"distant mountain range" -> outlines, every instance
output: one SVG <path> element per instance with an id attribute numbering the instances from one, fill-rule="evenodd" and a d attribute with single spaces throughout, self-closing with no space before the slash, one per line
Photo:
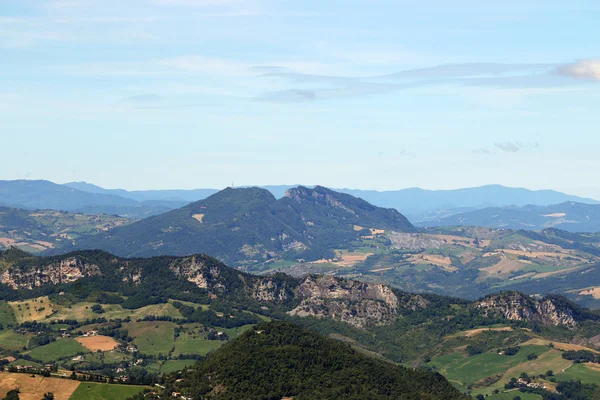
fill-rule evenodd
<path id="1" fill-rule="evenodd" d="M 387 208 L 394 208 L 409 216 L 415 216 L 410 220 L 419 221 L 423 214 L 430 213 L 437 210 L 441 212 L 452 210 L 452 213 L 467 211 L 464 209 L 478 209 L 488 207 L 495 207 L 537 205 L 543 206 L 568 202 L 577 202 L 591 204 L 600 204 L 597 200 L 570 195 L 552 190 L 530 190 L 522 188 L 513 188 L 500 185 L 487 185 L 479 187 L 450 190 L 429 190 L 417 188 L 413 188 L 391 191 L 382 191 L 339 188 L 332 188 L 333 190 L 361 198 L 374 205 Z M 109 190 L 84 182 L 65 183 L 65 186 L 92 193 L 117 195 L 138 201 L 157 200 L 186 201 L 190 202 L 203 199 L 217 192 L 217 189 L 175 190 L 126 191 L 121 189 Z M 286 191 L 299 185 L 273 185 L 260 187 L 269 191 L 277 198 L 283 197 Z"/>
<path id="2" fill-rule="evenodd" d="M 17 180 L 13 181 L 0 181 L 0 205 L 26 209 L 51 209 L 96 214 L 102 213 L 119 215 L 129 218 L 138 219 L 166 212 L 206 198 L 218 192 L 219 189 L 167 190 L 143 190 L 129 191 L 122 189 L 106 189 L 87 182 L 73 182 L 60 185 L 48 181 Z M 499 185 L 487 185 L 479 187 L 451 190 L 428 190 L 417 188 L 412 188 L 393 191 L 382 191 L 351 189 L 333 189 L 362 199 L 376 206 L 396 209 L 408 217 L 412 222 L 433 221 L 454 215 L 489 207 L 525 206 L 530 205 L 545 206 L 567 202 L 575 202 L 587 204 L 600 204 L 594 199 L 578 197 L 551 190 L 534 191 L 520 188 L 512 188 Z M 278 199 L 284 197 L 286 191 L 299 185 L 272 185 L 260 187 L 269 191 Z"/>
<path id="3" fill-rule="evenodd" d="M 289 189 L 285 197 L 277 199 L 266 189 L 255 188 L 225 189 L 205 199 L 175 210 L 81 240 L 73 248 L 99 248 L 124 256 L 184 255 L 205 252 L 237 266 L 262 262 L 277 257 L 312 260 L 334 258 L 333 249 L 346 247 L 360 236 L 363 227 L 374 227 L 402 232 L 415 232 L 415 227 L 395 209 L 385 209 L 374 206 L 361 199 L 318 186 L 313 189 L 302 187 Z"/>
<path id="4" fill-rule="evenodd" d="M 0 181 L 0 203 L 13 208 L 28 209 L 57 210 L 90 214 L 114 214 L 129 218 L 138 219 L 163 213 L 170 210 L 188 204 L 184 201 L 153 200 L 139 201 L 108 193 L 96 193 L 80 190 L 48 181 L 40 180 L 15 180 L 13 181 Z"/>
<path id="5" fill-rule="evenodd" d="M 566 202 L 560 204 L 545 206 L 539 206 L 529 205 L 521 207 L 491 207 L 457 214 L 443 218 L 424 221 L 417 224 L 421 226 L 426 227 L 441 226 L 482 226 L 496 228 L 515 229 L 538 230 L 549 228 L 555 228 L 573 232 L 600 232 L 600 205 L 594 204 L 585 204 L 573 202 Z"/>

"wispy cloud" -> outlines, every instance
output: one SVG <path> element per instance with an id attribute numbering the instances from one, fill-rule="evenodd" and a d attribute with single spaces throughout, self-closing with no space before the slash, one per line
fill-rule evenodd
<path id="1" fill-rule="evenodd" d="M 496 142 L 495 145 L 496 147 L 505 152 L 512 152 L 514 153 L 520 151 L 523 145 L 521 142 L 514 142 L 506 141 L 504 142 Z"/>
<path id="2" fill-rule="evenodd" d="M 574 63 L 561 66 L 558 70 L 558 73 L 576 78 L 596 80 L 600 81 L 600 59 L 589 59 L 587 60 L 580 60 Z"/>
<path id="3" fill-rule="evenodd" d="M 516 153 L 523 149 L 534 149 L 540 146 L 538 142 L 525 143 L 518 141 L 504 141 L 502 142 L 496 142 L 494 146 L 505 152 Z"/>

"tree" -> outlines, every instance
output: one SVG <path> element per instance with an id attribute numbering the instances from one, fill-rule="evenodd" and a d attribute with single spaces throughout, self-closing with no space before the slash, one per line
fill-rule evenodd
<path id="1" fill-rule="evenodd" d="M 513 400 L 521 400 L 521 397 L 519 396 L 515 396 L 514 395 Z"/>
<path id="2" fill-rule="evenodd" d="M 4 400 L 18 400 L 20 399 L 19 395 L 20 391 L 17 387 L 17 389 L 10 390 L 3 399 Z"/>
<path id="3" fill-rule="evenodd" d="M 548 370 L 546 373 L 547 376 L 550 377 L 554 375 L 553 371 L 552 370 Z"/>
<path id="4" fill-rule="evenodd" d="M 476 397 L 477 400 L 484 400 L 484 396 L 482 394 L 478 394 Z"/>
<path id="5" fill-rule="evenodd" d="M 43 398 L 40 400 L 54 400 L 55 398 L 53 393 L 51 392 L 47 392 L 49 393 L 45 393 Z"/>

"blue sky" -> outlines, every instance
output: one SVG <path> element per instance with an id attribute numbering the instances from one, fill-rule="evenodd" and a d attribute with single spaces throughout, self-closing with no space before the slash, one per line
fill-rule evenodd
<path id="1" fill-rule="evenodd" d="M 531 0 L 486 2 L 471 0 L 372 1 L 201 0 L 0 0 L 0 129 L 3 147 L 0 179 L 47 179 L 59 182 L 83 180 L 104 186 L 137 189 L 224 187 L 234 181 L 236 185 L 297 183 L 381 190 L 414 187 L 445 189 L 494 183 L 535 189 L 548 188 L 599 198 L 600 82 L 600 4 L 596 1 Z"/>

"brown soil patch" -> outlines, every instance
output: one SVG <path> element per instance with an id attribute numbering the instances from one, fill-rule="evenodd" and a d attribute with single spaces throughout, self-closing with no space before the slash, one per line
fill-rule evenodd
<path id="1" fill-rule="evenodd" d="M 466 331 L 464 336 L 469 338 L 474 337 L 482 333 L 482 332 L 491 331 L 512 331 L 514 330 L 510 327 L 499 327 L 495 328 L 480 328 L 467 331 Z"/>
<path id="2" fill-rule="evenodd" d="M 511 281 L 527 278 L 536 275 L 536 273 L 534 272 L 530 272 L 508 279 Z"/>
<path id="3" fill-rule="evenodd" d="M 383 268 L 371 270 L 370 272 L 382 272 L 394 269 L 394 267 L 389 267 L 387 268 Z"/>
<path id="4" fill-rule="evenodd" d="M 498 263 L 490 267 L 479 269 L 482 271 L 488 272 L 490 274 L 508 274 L 513 272 L 518 271 L 524 268 L 525 264 L 520 262 L 516 260 L 512 260 L 505 258 Z"/>
<path id="5" fill-rule="evenodd" d="M 581 295 L 589 295 L 593 296 L 594 299 L 600 299 L 600 287 L 595 287 L 593 288 L 589 288 L 578 293 Z"/>
<path id="6" fill-rule="evenodd" d="M 89 337 L 81 337 L 74 339 L 78 342 L 93 352 L 99 351 L 108 351 L 112 350 L 120 344 L 116 340 L 111 337 L 105 336 L 91 336 Z"/>
<path id="7" fill-rule="evenodd" d="M 596 354 L 600 354 L 600 351 L 595 350 L 591 348 L 579 345 L 559 342 L 552 342 L 548 340 L 539 338 L 533 338 L 521 345 L 539 345 L 546 346 L 550 343 L 553 343 L 554 347 L 555 348 L 562 351 L 573 350 L 577 351 L 578 350 L 584 350 L 592 352 Z"/>
<path id="8" fill-rule="evenodd" d="M 203 223 L 203 219 L 205 214 L 195 214 L 191 216 L 199 222 L 199 223 Z"/>
<path id="9" fill-rule="evenodd" d="M 47 378 L 39 376 L 32 377 L 28 374 L 12 373 L 1 372 L 0 375 L 0 397 L 4 397 L 8 391 L 17 388 L 21 389 L 19 396 L 21 400 L 38 400 L 42 398 L 44 393 L 51 392 L 54 394 L 56 400 L 68 400 L 79 385 L 78 381 L 67 379 L 51 378 Z"/>
<path id="10" fill-rule="evenodd" d="M 572 268 L 564 269 L 561 270 L 549 272 L 542 273 L 538 274 L 533 277 L 535 279 L 543 278 L 554 275 L 564 273 L 569 273 L 580 269 L 580 267 L 576 267 Z"/>
<path id="11" fill-rule="evenodd" d="M 370 256 L 374 253 L 345 253 L 341 255 L 341 261 L 337 261 L 336 264 L 341 266 L 344 267 L 349 267 L 364 261 Z"/>
<path id="12" fill-rule="evenodd" d="M 439 255 L 417 254 L 412 256 L 408 261 L 415 264 L 426 265 L 434 265 L 443 269 L 450 272 L 458 271 L 458 268 L 452 265 L 450 258 Z"/>
<path id="13" fill-rule="evenodd" d="M 12 246 L 16 242 L 14 239 L 8 238 L 0 238 L 0 245 L 2 245 L 6 247 Z"/>

